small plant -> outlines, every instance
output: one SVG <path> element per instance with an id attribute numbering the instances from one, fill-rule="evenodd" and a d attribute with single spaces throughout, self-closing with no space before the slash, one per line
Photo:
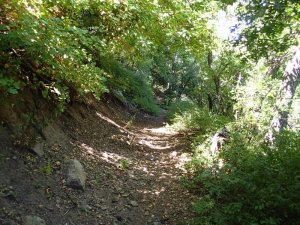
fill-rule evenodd
<path id="1" fill-rule="evenodd" d="M 129 129 L 132 128 L 135 118 L 135 115 L 132 117 L 131 118 L 125 125 L 124 128 L 128 129 L 127 128 Z"/>
<path id="2" fill-rule="evenodd" d="M 127 159 L 120 159 L 119 162 L 119 168 L 122 170 L 128 169 L 129 165 L 129 163 Z"/>
<path id="3" fill-rule="evenodd" d="M 51 162 L 49 161 L 46 166 L 43 167 L 42 170 L 43 173 L 48 176 L 52 175 L 53 171 L 53 167 Z"/>

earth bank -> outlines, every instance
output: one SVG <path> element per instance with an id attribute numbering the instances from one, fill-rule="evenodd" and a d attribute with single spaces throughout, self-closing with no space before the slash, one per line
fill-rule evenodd
<path id="1" fill-rule="evenodd" d="M 24 141 L 11 133 L 7 123 L 2 123 L 0 135 L 0 224 L 24 224 L 25 216 L 34 215 L 40 217 L 49 225 L 64 224 L 116 224 L 141 225 L 180 224 L 193 217 L 190 207 L 194 200 L 188 192 L 180 187 L 179 180 L 184 173 L 183 163 L 189 159 L 189 152 L 188 143 L 183 135 L 174 131 L 164 124 L 164 111 L 160 116 L 156 117 L 134 111 L 129 111 L 116 100 L 109 97 L 101 102 L 91 100 L 84 104 L 80 103 L 74 103 L 53 123 L 40 131 L 34 140 L 32 146 L 23 145 Z M 67 161 L 77 159 L 82 165 L 86 174 L 86 180 L 84 188 L 75 189 L 66 184 L 67 179 L 63 169 Z"/>

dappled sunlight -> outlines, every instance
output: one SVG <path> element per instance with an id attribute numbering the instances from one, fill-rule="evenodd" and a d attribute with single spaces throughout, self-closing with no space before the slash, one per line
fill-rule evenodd
<path id="1" fill-rule="evenodd" d="M 119 128 L 120 131 L 123 132 L 121 131 L 126 132 L 132 134 L 134 134 L 128 130 L 120 125 L 118 124 L 114 121 L 108 117 L 103 115 L 104 114 L 102 114 L 98 112 L 96 112 L 96 115 L 107 122 L 116 127 Z"/>
<path id="2" fill-rule="evenodd" d="M 147 146 L 149 148 L 156 150 L 162 150 L 169 149 L 174 146 L 168 144 L 167 142 L 163 141 L 155 141 L 142 139 L 137 142 L 141 145 Z"/>
<path id="3" fill-rule="evenodd" d="M 166 135 L 174 135 L 178 133 L 175 130 L 168 126 L 162 126 L 164 127 L 152 128 L 145 128 L 141 131 L 148 132 L 153 134 Z"/>
<path id="4" fill-rule="evenodd" d="M 151 194 L 150 195 L 158 196 L 162 193 L 166 191 L 165 187 L 159 187 L 158 189 L 144 190 L 145 189 L 139 190 L 136 191 L 138 192 L 145 195 L 145 194 L 147 195 Z"/>
<path id="5" fill-rule="evenodd" d="M 111 119 L 110 118 L 105 116 L 98 112 L 96 112 L 96 115 L 102 119 L 118 128 L 122 129 L 123 127 L 119 125 Z"/>
<path id="6" fill-rule="evenodd" d="M 129 164 L 130 162 L 130 160 L 129 159 L 118 154 L 105 151 L 100 151 L 97 149 L 95 149 L 84 143 L 80 143 L 79 147 L 82 151 L 83 155 L 87 157 L 91 157 L 95 158 L 100 159 L 110 164 L 112 164 L 116 166 L 119 166 L 120 160 L 126 160 Z"/>
<path id="7" fill-rule="evenodd" d="M 120 135 L 113 135 L 111 138 L 115 140 L 119 140 L 131 146 L 134 142 L 138 144 L 149 148 L 155 150 L 163 150 L 172 148 L 175 145 L 171 145 L 170 142 L 163 140 L 162 139 L 161 135 L 172 136 L 170 135 L 175 135 L 177 132 L 166 126 L 157 128 L 144 128 L 140 130 L 137 130 L 134 132 L 127 129 L 118 124 L 114 121 L 108 117 L 98 112 L 97 111 L 96 115 L 107 122 L 118 128 L 122 134 Z M 154 134 L 159 136 L 156 137 L 154 136 L 150 136 Z"/>
<path id="8" fill-rule="evenodd" d="M 185 165 L 187 163 L 191 161 L 192 156 L 190 154 L 186 153 L 182 153 L 178 158 L 178 160 L 176 164 L 175 163 L 175 168 L 177 168 L 183 170 L 185 172 L 186 172 Z"/>

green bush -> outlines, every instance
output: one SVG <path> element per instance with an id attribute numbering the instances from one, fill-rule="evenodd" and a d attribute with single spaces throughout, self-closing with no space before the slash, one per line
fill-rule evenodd
<path id="1" fill-rule="evenodd" d="M 155 100 L 151 86 L 146 77 L 142 74 L 129 69 L 116 60 L 112 59 L 112 56 L 108 57 L 104 57 L 100 59 L 101 66 L 107 74 L 108 79 L 107 80 L 107 86 L 112 90 L 112 93 L 121 91 L 124 96 L 128 101 L 133 103 L 139 108 L 149 113 L 156 115 L 158 114 L 160 110 Z"/>
<path id="2" fill-rule="evenodd" d="M 171 105 L 168 109 L 167 116 L 168 121 L 173 124 L 174 127 L 180 129 L 191 129 L 196 131 L 201 134 L 208 133 L 219 129 L 231 120 L 229 118 L 221 115 L 215 114 L 211 112 L 207 109 L 198 107 L 196 104 L 190 101 L 177 101 Z"/>
<path id="3" fill-rule="evenodd" d="M 173 122 L 173 121 L 176 117 L 177 116 L 182 116 L 185 112 L 190 111 L 198 107 L 191 101 L 189 101 L 177 100 L 168 107 L 168 110 L 166 115 L 168 122 Z"/>
<path id="4" fill-rule="evenodd" d="M 193 173 L 193 177 L 188 181 L 189 186 L 201 194 L 201 199 L 196 203 L 194 208 L 198 218 L 190 224 L 214 224 L 218 225 L 265 224 L 270 225 L 289 224 L 293 225 L 300 224 L 300 156 L 299 151 L 300 141 L 300 137 L 299 133 L 286 132 L 277 136 L 275 145 L 269 146 L 263 142 L 261 138 L 254 138 L 250 139 L 251 135 L 242 131 L 231 134 L 230 142 L 225 145 L 219 155 L 214 160 L 214 164 L 206 163 L 205 159 L 198 160 L 194 159 Z"/>
<path id="5" fill-rule="evenodd" d="M 69 21 L 58 18 L 52 15 L 40 5 L 33 3 L 34 13 L 22 2 L 8 1 L 4 1 L 1 13 L 3 20 L 0 27 L 1 40 L 0 47 L 0 91 L 4 94 L 16 94 L 24 88 L 31 88 L 38 89 L 43 97 L 56 103 L 61 110 L 64 104 L 70 99 L 71 92 L 75 95 L 83 95 L 87 93 L 92 93 L 97 97 L 107 90 L 104 84 L 104 77 L 103 72 L 92 60 L 90 52 L 90 48 L 99 51 L 102 47 L 100 38 L 87 34 L 89 30 L 77 27 Z"/>

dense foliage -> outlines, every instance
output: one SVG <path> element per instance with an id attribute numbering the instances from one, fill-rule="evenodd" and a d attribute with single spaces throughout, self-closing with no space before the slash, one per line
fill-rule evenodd
<path id="1" fill-rule="evenodd" d="M 229 88 L 230 94 L 224 104 L 233 103 L 233 114 L 235 121 L 228 123 L 221 119 L 227 128 L 220 131 L 223 123 L 216 124 L 210 121 L 211 116 L 207 113 L 208 122 L 205 126 L 210 133 L 199 133 L 195 139 L 193 160 L 187 165 L 188 174 L 183 183 L 200 197 L 194 207 L 197 217 L 191 224 L 216 224 L 220 225 L 233 224 L 299 224 L 299 177 L 300 173 L 299 142 L 299 104 L 297 105 L 299 93 L 298 83 L 300 78 L 298 51 L 295 46 L 299 46 L 299 12 L 300 6 L 298 1 L 222 1 L 228 3 L 238 2 L 235 6 L 240 22 L 237 26 L 241 31 L 234 41 L 237 45 L 236 50 L 239 56 L 240 64 L 231 64 L 230 68 L 237 65 L 236 76 L 228 76 L 236 80 Z M 180 119 L 186 124 L 193 119 L 186 120 L 184 114 L 179 109 L 172 115 L 181 114 Z M 223 110 L 214 110 L 208 103 L 208 108 L 219 113 Z M 222 106 L 223 102 L 215 104 L 219 107 Z M 224 136 L 223 130 L 227 131 L 227 135 Z M 204 86 L 205 90 L 213 90 Z M 198 110 L 193 107 L 194 113 Z M 220 66 L 225 66 L 223 61 Z M 218 146 L 217 150 L 213 146 Z"/>
<path id="2" fill-rule="evenodd" d="M 126 1 L 87 1 L 83 0 L 74 2 L 69 0 L 57 1 L 37 1 L 33 0 L 19 1 L 9 1 L 5 0 L 1 2 L 0 16 L 1 51 L 0 90 L 2 94 L 17 94 L 25 88 L 34 88 L 40 90 L 43 96 L 50 99 L 62 107 L 67 101 L 76 97 L 91 93 L 98 97 L 110 89 L 120 93 L 143 109 L 154 113 L 158 111 L 151 87 L 152 70 L 155 66 L 153 59 L 160 48 L 166 48 L 171 52 L 175 52 L 179 49 L 188 49 L 197 57 L 201 57 L 213 41 L 212 36 L 207 27 L 207 18 L 201 15 L 202 11 L 206 13 L 215 7 L 215 3 L 187 3 L 179 1 L 170 2 Z"/>
<path id="3" fill-rule="evenodd" d="M 205 148 L 202 149 L 198 148 L 198 152 L 201 156 L 198 161 L 191 164 L 189 169 L 195 172 L 193 179 L 186 184 L 202 197 L 194 207 L 198 217 L 193 224 L 218 224 L 222 225 L 245 224 L 299 224 L 300 203 L 299 201 L 300 181 L 299 182 L 300 171 L 299 164 L 300 160 L 298 147 L 300 143 L 300 139 L 299 134 L 288 132 L 283 133 L 277 137 L 274 146 L 269 146 L 263 142 L 257 137 L 252 137 L 251 133 L 241 130 L 231 134 L 230 142 L 226 143 L 218 156 L 212 159 L 207 154 L 205 158 Z"/>

